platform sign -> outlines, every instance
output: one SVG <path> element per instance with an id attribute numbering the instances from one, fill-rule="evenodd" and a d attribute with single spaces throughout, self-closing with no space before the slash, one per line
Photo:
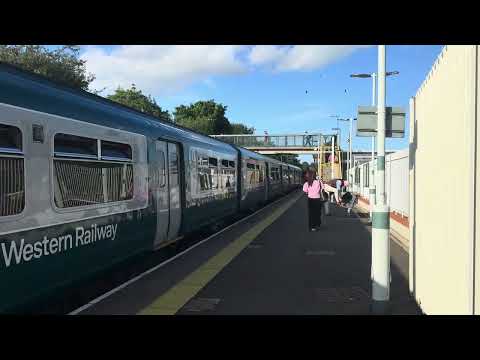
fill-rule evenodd
<path id="1" fill-rule="evenodd" d="M 357 132 L 356 136 L 365 137 L 369 137 L 376 136 L 377 130 L 377 124 L 378 120 L 377 115 L 377 106 L 358 106 L 357 127 Z M 402 107 L 386 107 L 386 113 L 385 136 L 392 138 L 403 138 L 405 134 L 405 120 L 406 114 Z"/>

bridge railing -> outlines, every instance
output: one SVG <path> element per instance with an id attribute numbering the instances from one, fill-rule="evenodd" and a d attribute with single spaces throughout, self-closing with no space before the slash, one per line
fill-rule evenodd
<path id="1" fill-rule="evenodd" d="M 256 148 L 263 147 L 267 148 L 272 147 L 298 147 L 302 148 L 309 147 L 318 147 L 320 145 L 330 145 L 332 137 L 337 135 L 307 134 L 289 134 L 287 135 L 211 135 L 211 136 L 236 145 L 244 147 L 254 147 Z"/>

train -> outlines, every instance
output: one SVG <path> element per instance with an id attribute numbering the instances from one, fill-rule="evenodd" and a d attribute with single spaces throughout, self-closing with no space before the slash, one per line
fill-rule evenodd
<path id="1" fill-rule="evenodd" d="M 5 63 L 0 63 L 0 294 L 0 313 L 8 313 L 46 297 L 59 289 L 76 283 L 143 252 L 158 251 L 199 230 L 229 218 L 250 212 L 298 188 L 302 181 L 302 169 L 156 118 L 96 95 L 60 84 Z"/>

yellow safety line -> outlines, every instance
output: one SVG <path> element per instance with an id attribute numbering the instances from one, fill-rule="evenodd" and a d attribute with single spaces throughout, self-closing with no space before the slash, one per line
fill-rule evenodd
<path id="1" fill-rule="evenodd" d="M 236 239 L 226 247 L 189 275 L 176 285 L 172 287 L 139 313 L 139 315 L 173 315 L 178 311 L 204 287 L 231 261 L 247 246 L 299 199 L 300 196 L 296 196 L 285 204 L 277 209 L 269 216 Z"/>

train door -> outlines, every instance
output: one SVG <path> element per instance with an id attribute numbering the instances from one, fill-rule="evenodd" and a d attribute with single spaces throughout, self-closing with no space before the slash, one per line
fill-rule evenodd
<path id="1" fill-rule="evenodd" d="M 156 141 L 155 146 L 155 154 L 151 158 L 152 188 L 153 195 L 156 202 L 157 216 L 157 225 L 154 246 L 156 249 L 165 242 L 173 240 L 178 236 L 181 220 L 180 186 L 179 157 L 178 145 L 169 142 L 161 141 Z"/>
<path id="2" fill-rule="evenodd" d="M 265 192 L 264 201 L 267 202 L 268 200 L 269 189 L 270 185 L 269 174 L 269 165 L 266 161 L 264 164 L 263 172 L 264 170 L 264 180 L 265 188 L 264 186 Z"/>
<path id="3" fill-rule="evenodd" d="M 159 247 L 162 243 L 166 241 L 168 232 L 170 214 L 169 213 L 169 202 L 168 179 L 167 156 L 167 143 L 163 141 L 155 141 L 155 150 L 150 159 L 150 170 L 152 185 L 152 194 L 156 205 L 157 221 L 156 234 L 154 244 L 154 248 Z"/>
<path id="4" fill-rule="evenodd" d="M 280 173 L 281 187 L 281 191 L 284 192 L 286 191 L 285 171 L 285 169 L 283 165 L 282 165 L 278 168 L 280 168 Z"/>
<path id="5" fill-rule="evenodd" d="M 169 142 L 167 143 L 168 157 L 168 165 L 169 201 L 169 217 L 168 240 L 172 240 L 178 237 L 181 223 L 181 211 L 180 176 L 179 145 Z"/>

